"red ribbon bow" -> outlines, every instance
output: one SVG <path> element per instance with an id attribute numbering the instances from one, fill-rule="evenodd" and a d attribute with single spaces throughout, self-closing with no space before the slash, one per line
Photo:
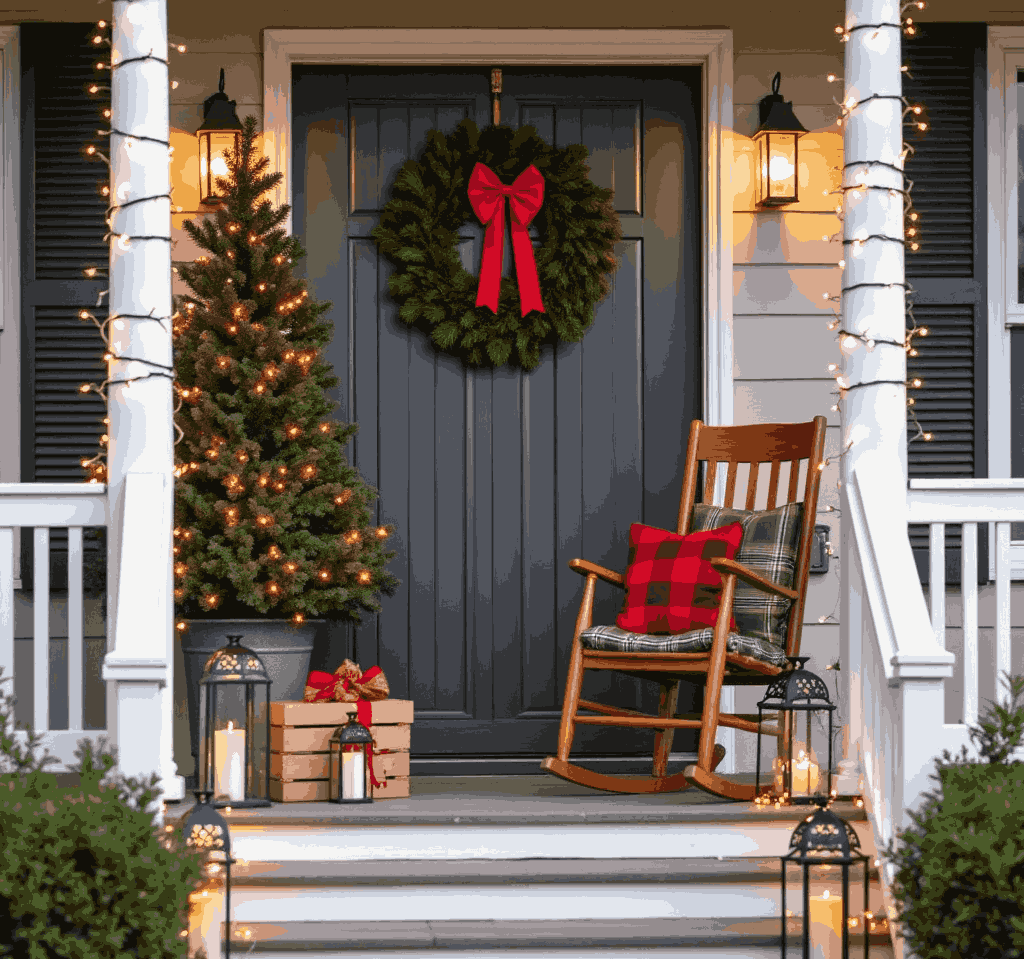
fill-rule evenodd
<path id="1" fill-rule="evenodd" d="M 506 196 L 511 208 L 511 235 L 523 317 L 531 310 L 544 312 L 533 248 L 527 228 L 541 208 L 544 194 L 544 178 L 533 164 L 520 174 L 511 186 L 504 185 L 490 168 L 477 162 L 469 180 L 468 194 L 471 205 L 478 218 L 486 225 L 476 306 L 486 306 L 497 313 L 500 294 Z"/>
<path id="2" fill-rule="evenodd" d="M 341 701 L 339 690 L 349 691 L 357 684 L 364 684 L 381 673 L 380 667 L 374 666 L 357 676 L 353 680 L 323 671 L 311 671 L 308 675 L 306 683 L 305 702 Z M 357 721 L 369 730 L 372 724 L 372 702 L 360 696 L 355 701 Z M 378 781 L 374 773 L 372 751 L 367 749 L 367 767 L 370 781 L 375 789 L 385 788 L 387 784 Z M 346 747 L 346 751 L 357 751 L 359 746 Z"/>

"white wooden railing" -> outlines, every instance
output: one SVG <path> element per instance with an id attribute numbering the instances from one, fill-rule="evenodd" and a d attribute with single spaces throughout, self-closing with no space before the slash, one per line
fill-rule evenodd
<path id="1" fill-rule="evenodd" d="M 978 524 L 993 524 L 992 552 L 994 557 L 994 673 L 985 684 L 985 690 L 996 696 L 1002 691 L 1002 675 L 1011 671 L 1011 522 L 1024 522 L 1024 479 L 913 479 L 908 494 L 908 523 L 930 524 L 929 563 L 929 593 L 930 619 L 936 643 L 946 648 L 947 594 L 945 576 L 945 525 L 962 523 L 962 542 L 959 599 L 962 606 L 962 689 L 957 691 L 961 699 L 960 724 L 966 738 L 966 726 L 976 722 L 983 699 L 981 687 L 979 645 Z"/>
<path id="2" fill-rule="evenodd" d="M 83 573 L 83 528 L 109 526 L 106 490 L 103 484 L 0 483 L 0 663 L 4 675 L 15 681 L 15 629 L 17 557 L 15 552 L 19 534 L 33 536 L 34 551 L 32 584 L 33 696 L 32 725 L 36 733 L 43 733 L 43 745 L 60 760 L 60 766 L 49 767 L 57 772 L 73 760 L 75 747 L 81 738 L 98 739 L 106 730 L 84 730 L 84 709 L 83 682 L 85 659 Z M 50 529 L 66 527 L 68 534 L 67 649 L 68 683 L 68 729 L 50 729 L 50 636 L 51 630 Z M 5 692 L 12 692 L 11 683 L 5 683 Z M 110 723 L 109 701 L 106 720 Z"/>
<path id="3" fill-rule="evenodd" d="M 843 627 L 844 667 L 849 664 L 847 695 L 851 735 L 861 767 L 864 799 L 879 851 L 909 822 L 907 811 L 917 805 L 923 792 L 933 788 L 934 759 L 945 750 L 956 753 L 969 744 L 967 726 L 977 721 L 980 704 L 977 523 L 995 523 L 994 674 L 986 688 L 1001 692 L 998 677 L 1011 669 L 1010 588 L 1011 579 L 1010 522 L 1024 521 L 1024 480 L 914 480 L 904 505 L 892 492 L 891 472 L 874 465 L 851 469 L 846 490 L 843 545 L 847 579 Z M 960 669 L 946 641 L 945 525 L 963 524 L 961 587 L 963 642 Z M 905 524 L 930 524 L 929 603 L 919 581 Z M 962 702 L 960 722 L 945 723 L 947 693 Z M 883 893 L 891 912 L 891 870 L 882 866 Z M 903 940 L 893 939 L 898 956 L 903 955 Z M 962 688 L 954 688 L 953 675 L 962 674 Z"/>
<path id="4" fill-rule="evenodd" d="M 841 632 L 843 668 L 847 671 L 846 706 L 849 712 L 851 751 L 859 761 L 863 778 L 862 793 L 879 854 L 898 831 L 910 823 L 906 810 L 914 808 L 931 784 L 935 758 L 945 748 L 959 748 L 960 731 L 944 728 L 945 681 L 953 674 L 954 656 L 936 642 L 907 534 L 906 502 L 892 479 L 903 474 L 900 461 L 877 457 L 853 465 L 847 475 L 843 512 L 844 605 Z M 887 913 L 897 913 L 891 896 L 892 870 L 883 860 L 879 872 Z M 904 955 L 903 942 L 893 925 L 893 945 L 898 959 Z"/>

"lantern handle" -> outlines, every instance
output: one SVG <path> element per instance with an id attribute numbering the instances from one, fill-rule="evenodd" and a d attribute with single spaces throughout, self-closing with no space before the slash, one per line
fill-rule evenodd
<path id="1" fill-rule="evenodd" d="M 225 72 L 224 68 L 220 68 L 219 87 L 219 92 L 223 94 L 225 86 Z"/>
<path id="2" fill-rule="evenodd" d="M 781 78 L 781 72 L 777 72 L 774 76 L 772 82 L 772 95 L 778 95 L 779 93 Z M 222 71 L 222 84 L 223 82 L 223 69 Z"/>
<path id="3" fill-rule="evenodd" d="M 812 657 L 804 656 L 787 656 L 786 658 L 790 664 L 790 668 L 794 670 L 803 668 L 803 665 Z"/>

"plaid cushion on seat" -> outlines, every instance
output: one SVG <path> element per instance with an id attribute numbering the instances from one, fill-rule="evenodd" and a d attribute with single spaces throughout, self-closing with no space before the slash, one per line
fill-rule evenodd
<path id="1" fill-rule="evenodd" d="M 615 626 L 593 626 L 581 632 L 581 642 L 584 648 L 594 651 L 619 652 L 705 652 L 711 649 L 714 628 L 706 627 L 678 634 L 664 635 L 655 635 L 632 633 Z M 785 667 L 787 662 L 784 650 L 774 643 L 751 636 L 729 633 L 726 651 L 747 656 L 780 668 Z"/>
<path id="2" fill-rule="evenodd" d="M 802 503 L 793 503 L 767 511 L 748 511 L 695 503 L 691 532 L 713 529 L 736 522 L 743 524 L 744 535 L 735 560 L 770 581 L 786 588 L 793 588 L 802 515 Z M 739 633 L 781 647 L 785 645 L 787 620 L 792 601 L 737 580 L 733 606 L 733 616 Z"/>

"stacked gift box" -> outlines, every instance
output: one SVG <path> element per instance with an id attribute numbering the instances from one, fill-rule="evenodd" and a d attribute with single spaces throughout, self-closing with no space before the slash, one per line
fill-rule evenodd
<path id="1" fill-rule="evenodd" d="M 328 801 L 330 740 L 337 728 L 345 724 L 357 711 L 356 703 L 280 701 L 271 703 L 271 736 L 270 799 L 279 802 Z M 382 785 L 373 789 L 374 800 L 409 797 L 410 741 L 413 701 L 387 699 L 370 703 L 370 732 L 373 738 L 373 774 Z"/>

